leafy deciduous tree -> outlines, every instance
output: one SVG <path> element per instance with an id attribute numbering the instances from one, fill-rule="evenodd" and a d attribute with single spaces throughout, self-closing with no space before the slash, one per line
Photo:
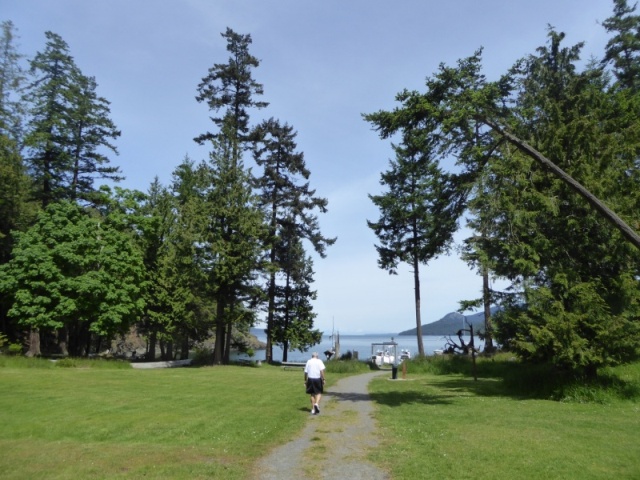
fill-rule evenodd
<path id="1" fill-rule="evenodd" d="M 109 336 L 128 327 L 142 311 L 140 291 L 144 271 L 141 257 L 128 234 L 118 228 L 119 221 L 90 214 L 73 203 L 53 203 L 41 214 L 37 223 L 24 233 L 20 234 L 11 261 L 3 266 L 0 287 L 3 292 L 11 294 L 14 300 L 8 315 L 17 318 L 21 325 L 35 329 L 68 332 L 68 352 L 73 355 L 87 354 L 91 335 Z M 63 346 L 67 339 L 62 339 Z"/>

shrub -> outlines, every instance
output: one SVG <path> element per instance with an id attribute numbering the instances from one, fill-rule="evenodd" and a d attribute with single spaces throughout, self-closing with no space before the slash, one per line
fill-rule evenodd
<path id="1" fill-rule="evenodd" d="M 209 349 L 203 348 L 199 348 L 195 350 L 195 352 L 191 364 L 193 366 L 198 366 L 209 365 L 213 364 L 213 352 Z"/>

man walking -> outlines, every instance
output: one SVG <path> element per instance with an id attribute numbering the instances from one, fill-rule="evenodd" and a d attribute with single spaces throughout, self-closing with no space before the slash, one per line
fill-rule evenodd
<path id="1" fill-rule="evenodd" d="M 311 414 L 316 415 L 320 413 L 319 405 L 323 391 L 323 388 L 325 380 L 325 366 L 322 360 L 318 359 L 318 352 L 313 352 L 312 357 L 306 363 L 304 371 L 304 380 L 306 389 L 306 393 L 310 395 L 311 407 Z"/>

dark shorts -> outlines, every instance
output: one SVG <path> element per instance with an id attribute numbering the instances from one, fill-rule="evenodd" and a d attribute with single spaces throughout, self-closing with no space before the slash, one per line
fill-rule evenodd
<path id="1" fill-rule="evenodd" d="M 311 395 L 322 394 L 323 392 L 323 383 L 321 378 L 308 378 L 306 385 L 306 393 Z"/>

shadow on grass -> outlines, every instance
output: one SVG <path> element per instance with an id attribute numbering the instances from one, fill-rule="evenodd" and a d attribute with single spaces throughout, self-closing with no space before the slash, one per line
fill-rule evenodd
<path id="1" fill-rule="evenodd" d="M 411 404 L 434 405 L 449 405 L 453 403 L 453 398 L 459 395 L 439 394 L 434 394 L 423 391 L 410 390 L 412 391 L 401 391 L 381 392 L 371 393 L 369 396 L 372 401 L 381 405 L 392 407 L 397 407 L 402 405 Z"/>

